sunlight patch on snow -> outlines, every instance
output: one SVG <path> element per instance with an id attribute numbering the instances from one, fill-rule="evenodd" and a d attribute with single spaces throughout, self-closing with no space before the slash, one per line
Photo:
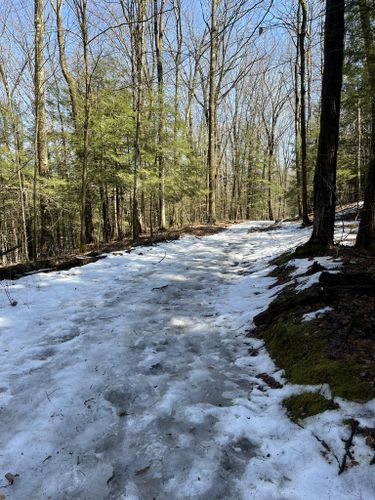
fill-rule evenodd
<path id="1" fill-rule="evenodd" d="M 173 317 L 170 321 L 170 325 L 175 328 L 180 329 L 185 329 L 190 327 L 194 327 L 195 325 L 194 321 L 191 318 L 187 317 Z"/>
<path id="2" fill-rule="evenodd" d="M 0 317 L 0 328 L 5 328 L 10 326 L 11 325 L 11 321 L 8 318 Z"/>
<path id="3" fill-rule="evenodd" d="M 354 221 L 336 221 L 334 235 L 335 243 L 346 246 L 354 246 L 356 239 L 358 229 L 359 225 L 359 221 L 358 220 Z"/>

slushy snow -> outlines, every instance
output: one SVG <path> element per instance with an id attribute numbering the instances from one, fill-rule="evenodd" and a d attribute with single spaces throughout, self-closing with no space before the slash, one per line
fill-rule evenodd
<path id="1" fill-rule="evenodd" d="M 19 475 L 11 486 L 0 480 L 0 492 L 11 500 L 193 499 L 320 500 L 369 500 L 375 498 L 375 480 L 370 461 L 373 455 L 360 436 L 355 437 L 355 458 L 359 464 L 338 475 L 338 461 L 342 460 L 348 429 L 341 421 L 354 415 L 362 425 L 373 425 L 375 401 L 362 405 L 339 400 L 340 408 L 305 420 L 302 428 L 290 421 L 281 404 L 285 397 L 305 391 L 306 387 L 287 384 L 265 350 L 261 340 L 245 336 L 255 315 L 264 310 L 280 288 L 269 275 L 271 258 L 305 241 L 310 233 L 289 222 L 276 231 L 248 233 L 248 228 L 270 224 L 257 222 L 236 225 L 219 234 L 203 238 L 189 236 L 173 242 L 111 254 L 95 263 L 67 271 L 35 274 L 3 285 L 18 304 L 11 308 L 5 293 L 1 293 L 0 312 L 1 369 L 0 376 L 0 471 L 3 478 L 6 471 Z M 271 389 L 258 376 L 265 371 L 286 385 L 281 389 Z M 322 387 L 312 386 L 309 390 L 324 391 Z M 322 440 L 329 445 L 330 453 L 323 447 Z M 256 349 L 257 356 L 248 355 Z"/>

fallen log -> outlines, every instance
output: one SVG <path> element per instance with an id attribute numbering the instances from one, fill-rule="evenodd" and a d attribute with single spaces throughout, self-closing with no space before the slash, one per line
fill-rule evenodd
<path id="1" fill-rule="evenodd" d="M 68 270 L 74 267 L 78 267 L 95 262 L 106 257 L 105 255 L 101 255 L 91 255 L 77 256 L 59 261 L 55 259 L 49 259 L 41 261 L 27 263 L 17 264 L 8 267 L 0 268 L 0 280 L 14 280 L 26 275 L 38 272 L 50 272 L 55 271 Z"/>

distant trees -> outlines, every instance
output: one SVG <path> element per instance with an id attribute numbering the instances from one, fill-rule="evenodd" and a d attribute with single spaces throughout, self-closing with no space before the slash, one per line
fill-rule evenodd
<path id="1" fill-rule="evenodd" d="M 282 218 L 300 213 L 306 225 L 311 211 L 312 173 L 318 135 L 321 39 L 319 34 L 320 0 L 273 1 L 269 0 L 216 0 L 192 5 L 185 0 L 120 0 L 116 2 L 98 2 L 94 0 L 34 0 L 21 11 L 11 0 L 3 0 L 0 24 L 0 258 L 3 263 L 39 258 L 127 237 L 138 238 L 142 234 L 180 225 L 249 218 Z M 340 199 L 357 201 L 366 184 L 367 192 L 358 245 L 368 249 L 366 231 L 371 229 L 371 178 L 365 182 L 370 158 L 370 74 L 373 34 L 370 12 L 370 35 L 364 35 L 348 48 L 344 87 L 344 108 L 338 168 Z M 326 30 L 326 57 L 333 59 L 325 71 L 318 159 L 315 180 L 315 220 L 313 240 L 332 242 L 332 218 L 335 194 L 334 166 L 337 147 L 336 137 L 340 52 L 337 42 L 343 2 L 330 0 L 327 4 L 335 16 L 326 19 L 336 27 Z M 373 0 L 364 0 L 349 8 L 350 26 L 361 27 L 359 4 L 363 12 L 371 11 Z"/>

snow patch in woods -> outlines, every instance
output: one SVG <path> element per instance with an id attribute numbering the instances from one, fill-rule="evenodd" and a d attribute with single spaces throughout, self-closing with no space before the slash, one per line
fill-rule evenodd
<path id="1" fill-rule="evenodd" d="M 297 259 L 293 259 L 288 262 L 287 267 L 292 267 L 296 268 L 291 274 L 291 278 L 296 278 L 308 272 L 315 263 L 323 267 L 327 270 L 331 270 L 338 269 L 341 265 L 341 261 L 328 256 L 323 257 L 305 258 Z"/>
<path id="2" fill-rule="evenodd" d="M 319 280 L 321 273 L 320 271 L 314 273 L 306 276 L 306 273 L 315 265 L 321 266 L 324 270 L 328 270 L 332 273 L 339 272 L 337 271 L 341 266 L 342 264 L 339 259 L 335 259 L 328 256 L 322 257 L 307 258 L 297 259 L 293 259 L 288 262 L 287 267 L 294 267 L 295 269 L 290 275 L 291 278 L 295 280 L 299 284 L 296 288 L 297 291 L 302 291 L 309 288 L 314 285 L 319 283 Z"/>
<path id="3" fill-rule="evenodd" d="M 309 321 L 313 320 L 317 318 L 321 315 L 327 312 L 333 311 L 333 308 L 328 306 L 327 307 L 321 308 L 317 310 L 303 315 L 303 321 Z"/>
<path id="4" fill-rule="evenodd" d="M 336 220 L 334 236 L 335 240 L 335 243 L 345 246 L 354 246 L 359 226 L 359 220 L 357 217 L 355 220 L 349 221 L 340 220 Z"/>
<path id="5" fill-rule="evenodd" d="M 236 225 L 221 233 L 201 239 L 191 236 L 152 247 L 138 248 L 129 254 L 109 254 L 106 259 L 68 271 L 35 274 L 5 285 L 19 305 L 10 307 L 5 294 L 1 294 L 0 349 L 0 473 L 19 473 L 14 485 L 0 490 L 14 500 L 37 499 L 122 499 L 132 500 L 149 498 L 188 499 L 312 499 L 374 499 L 375 482 L 370 465 L 371 453 L 360 436 L 355 438 L 355 454 L 359 465 L 338 476 L 338 465 L 335 457 L 342 458 L 348 430 L 342 423 L 343 418 L 355 417 L 363 425 L 373 426 L 375 400 L 363 405 L 340 401 L 340 409 L 307 419 L 303 429 L 289 420 L 281 403 L 285 397 L 305 391 L 306 387 L 287 384 L 281 389 L 270 389 L 258 375 L 266 371 L 285 384 L 283 374 L 273 363 L 260 340 L 245 337 L 254 316 L 264 310 L 281 287 L 269 287 L 276 281 L 269 277 L 271 258 L 306 241 L 309 231 L 289 222 L 276 231 L 248 233 L 248 229 L 270 224 L 257 222 Z M 316 437 L 327 442 L 331 452 L 323 456 L 325 449 Z M 297 261 L 299 275 L 308 263 Z M 326 268 L 334 263 L 327 259 L 323 264 Z M 309 387 L 315 391 L 324 390 L 320 387 Z"/>

